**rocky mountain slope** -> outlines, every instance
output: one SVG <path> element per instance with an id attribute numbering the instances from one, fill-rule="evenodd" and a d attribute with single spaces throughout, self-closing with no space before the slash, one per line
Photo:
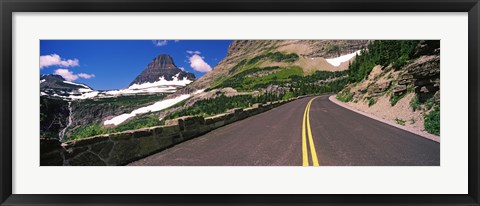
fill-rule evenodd
<path id="1" fill-rule="evenodd" d="M 80 89 L 91 89 L 90 87 L 84 84 L 82 84 L 66 81 L 63 77 L 59 75 L 52 74 L 50 75 L 42 75 L 40 78 L 40 86 L 41 90 L 45 91 L 54 90 L 62 90 L 68 92 L 69 92 Z"/>
<path id="2" fill-rule="evenodd" d="M 61 76 L 53 74 L 43 75 L 40 78 L 40 86 L 41 96 L 51 96 L 63 98 L 68 98 L 83 95 L 81 94 L 87 93 L 93 91 L 92 88 L 84 84 L 67 81 Z"/>
<path id="3" fill-rule="evenodd" d="M 226 57 L 216 65 L 212 71 L 206 74 L 191 84 L 180 92 L 187 93 L 194 90 L 214 87 L 221 81 L 225 81 L 238 72 L 254 68 L 260 68 L 277 67 L 281 68 L 292 67 L 300 68 L 299 75 L 307 75 L 312 74 L 316 71 L 341 71 L 347 69 L 348 62 L 335 66 L 329 63 L 326 59 L 331 59 L 343 55 L 353 53 L 363 48 L 368 44 L 369 40 L 235 40 L 229 47 Z M 266 74 L 256 74 L 253 71 L 251 75 L 264 75 Z M 271 70 L 266 73 L 273 73 Z M 289 59 L 288 55 L 293 58 Z"/>
<path id="4" fill-rule="evenodd" d="M 400 57 L 401 63 L 395 61 L 387 65 L 374 65 L 366 77 L 359 81 L 350 84 L 338 94 L 338 98 L 346 102 L 351 106 L 360 110 L 399 124 L 408 126 L 437 135 L 439 135 L 440 89 L 440 41 L 418 41 L 412 49 L 409 56 Z"/>

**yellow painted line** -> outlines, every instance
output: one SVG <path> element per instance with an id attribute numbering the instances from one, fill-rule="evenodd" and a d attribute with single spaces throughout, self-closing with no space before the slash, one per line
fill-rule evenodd
<path id="1" fill-rule="evenodd" d="M 302 152 L 303 166 L 309 166 L 308 156 L 307 145 L 306 133 L 305 128 L 306 130 L 306 124 L 305 120 L 307 115 L 306 115 L 307 113 L 308 103 L 307 106 L 305 109 L 302 122 Z"/>
<path id="2" fill-rule="evenodd" d="M 314 143 L 310 126 L 310 122 L 309 115 L 311 104 L 316 97 L 311 99 L 309 105 L 308 104 L 307 118 L 307 122 L 308 136 L 310 148 L 311 155 L 312 157 L 313 166 L 319 166 L 319 164 L 318 160 Z"/>
<path id="3" fill-rule="evenodd" d="M 309 160 L 307 144 L 307 134 L 308 136 L 308 142 L 310 146 L 310 151 L 311 153 L 313 166 L 319 166 L 318 160 L 315 147 L 314 144 L 312 134 L 310 127 L 309 113 L 311 104 L 316 97 L 310 100 L 307 105 L 305 109 L 302 124 L 302 154 L 303 166 L 309 166 Z"/>

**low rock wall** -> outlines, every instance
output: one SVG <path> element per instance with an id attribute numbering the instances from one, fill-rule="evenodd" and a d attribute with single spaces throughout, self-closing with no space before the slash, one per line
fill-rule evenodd
<path id="1" fill-rule="evenodd" d="M 246 118 L 266 111 L 290 101 L 302 98 L 300 97 L 288 100 L 271 102 L 264 104 L 256 104 L 249 108 L 243 109 L 240 108 L 232 109 L 225 113 L 206 118 L 198 116 L 188 116 L 166 121 L 165 125 L 96 136 L 62 143 L 57 140 L 40 139 L 40 166 L 105 166 L 124 165 L 163 150 L 171 146 L 196 137 L 223 126 Z"/>

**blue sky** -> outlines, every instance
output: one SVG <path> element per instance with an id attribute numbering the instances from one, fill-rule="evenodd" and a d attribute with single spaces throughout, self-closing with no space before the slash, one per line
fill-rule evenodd
<path id="1" fill-rule="evenodd" d="M 126 88 L 137 75 L 146 68 L 147 64 L 154 58 L 160 54 L 168 54 L 172 56 L 176 65 L 183 68 L 187 71 L 195 74 L 197 78 L 202 76 L 226 56 L 228 47 L 231 42 L 230 40 L 182 40 L 178 41 L 170 40 L 84 40 L 40 40 L 40 74 L 47 74 L 57 73 L 72 81 L 86 84 L 97 90 L 108 90 Z"/>

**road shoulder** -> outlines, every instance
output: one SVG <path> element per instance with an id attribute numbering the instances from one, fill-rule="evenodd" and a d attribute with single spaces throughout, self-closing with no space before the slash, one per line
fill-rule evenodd
<path id="1" fill-rule="evenodd" d="M 440 142 L 440 137 L 438 136 L 433 135 L 415 128 L 400 125 L 395 122 L 389 120 L 383 119 L 373 115 L 356 109 L 351 107 L 344 103 L 336 99 L 336 95 L 331 95 L 329 98 L 330 101 L 342 107 L 375 120 L 379 121 L 392 126 L 409 132 L 420 136 L 431 140 L 436 142 Z"/>

